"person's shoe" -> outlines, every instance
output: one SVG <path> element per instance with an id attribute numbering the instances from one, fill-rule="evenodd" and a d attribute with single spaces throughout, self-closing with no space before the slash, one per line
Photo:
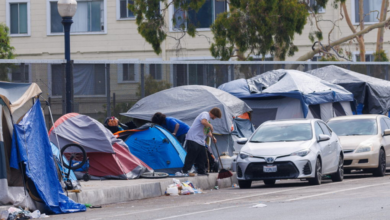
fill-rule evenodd
<path id="1" fill-rule="evenodd" d="M 181 177 L 185 177 L 188 176 L 188 173 L 177 172 L 176 171 L 175 176 Z"/>

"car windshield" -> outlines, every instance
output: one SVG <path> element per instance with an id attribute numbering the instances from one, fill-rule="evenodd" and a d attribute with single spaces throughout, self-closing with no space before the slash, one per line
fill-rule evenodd
<path id="1" fill-rule="evenodd" d="M 250 142 L 260 143 L 267 142 L 276 142 L 299 141 L 304 141 L 312 139 L 312 129 L 310 123 L 276 123 L 272 124 L 265 124 L 260 126 L 260 127 L 251 138 Z"/>
<path id="2" fill-rule="evenodd" d="M 376 119 L 354 119 L 346 120 L 337 120 L 329 121 L 328 124 L 331 129 L 339 136 L 346 136 L 365 135 L 376 135 L 377 133 L 377 124 Z"/>

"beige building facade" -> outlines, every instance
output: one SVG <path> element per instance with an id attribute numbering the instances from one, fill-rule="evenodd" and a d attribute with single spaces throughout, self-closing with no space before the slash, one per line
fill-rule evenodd
<path id="1" fill-rule="evenodd" d="M 150 62 L 173 61 L 204 61 L 215 60 L 211 55 L 209 49 L 213 37 L 209 27 L 218 14 L 229 9 L 223 2 L 216 0 L 207 0 L 202 9 L 194 17 L 200 27 L 198 31 L 201 35 L 194 38 L 187 36 L 180 40 L 180 51 L 176 40 L 168 37 L 162 45 L 162 53 L 158 55 L 154 53 L 151 46 L 139 35 L 133 14 L 125 7 L 132 0 L 78 0 L 78 7 L 71 30 L 71 58 L 75 60 L 74 77 L 75 111 L 101 119 L 105 114 L 107 96 L 113 97 L 115 92 L 115 103 L 130 103 L 140 97 L 139 90 L 142 75 L 146 77 L 150 76 L 159 82 L 166 82 L 173 86 L 189 84 L 200 84 L 212 86 L 216 86 L 238 77 L 234 73 L 234 67 L 227 65 L 187 64 L 139 64 L 140 61 Z M 11 45 L 15 47 L 16 59 L 27 60 L 59 60 L 64 58 L 64 39 L 61 19 L 57 10 L 57 0 L 0 0 L 0 23 L 5 23 L 11 29 Z M 37 82 L 42 89 L 44 98 L 51 98 L 54 114 L 59 117 L 62 113 L 63 73 L 63 64 L 47 63 L 28 63 L 15 65 L 9 75 L 10 80 L 16 82 Z M 323 21 L 318 24 L 324 34 L 324 42 L 331 41 L 353 34 L 345 20 L 338 21 L 338 27 L 334 28 L 328 39 L 328 34 L 333 27 L 332 22 Z M 286 61 L 294 61 L 302 55 L 310 51 L 312 44 L 308 37 L 309 33 L 316 30 L 316 26 L 309 20 L 302 34 L 295 36 L 294 44 L 298 46 L 299 50 L 294 57 L 288 57 Z M 335 9 L 332 5 L 333 1 L 329 1 L 328 6 L 320 11 L 321 19 L 334 21 L 341 18 L 340 9 Z M 375 51 L 377 31 L 375 30 L 365 35 L 367 61 L 373 58 L 369 55 Z M 171 21 L 175 9 L 171 6 L 166 14 L 167 28 L 169 35 L 179 37 L 182 33 L 176 30 Z M 358 19 L 355 14 L 358 0 L 347 0 L 346 4 L 352 21 L 356 24 Z M 382 0 L 370 0 L 365 2 L 364 11 L 371 11 L 380 9 Z M 342 46 L 353 53 L 358 54 L 356 41 L 352 41 Z M 390 52 L 390 35 L 385 32 L 384 47 L 386 52 Z M 376 16 L 370 15 L 365 18 L 367 26 L 376 22 Z M 267 55 L 265 60 L 272 60 L 272 56 Z M 356 56 L 352 56 L 352 60 L 356 61 Z M 268 70 L 264 68 L 258 71 Z"/>

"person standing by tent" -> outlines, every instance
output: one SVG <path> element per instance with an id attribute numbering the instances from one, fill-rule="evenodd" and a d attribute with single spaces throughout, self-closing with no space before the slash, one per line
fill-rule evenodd
<path id="1" fill-rule="evenodd" d="M 173 134 L 177 139 L 180 143 L 182 145 L 184 144 L 186 135 L 188 131 L 190 128 L 187 124 L 180 120 L 172 117 L 166 117 L 166 115 L 161 113 L 162 112 L 158 112 L 153 115 L 152 119 L 152 123 L 157 124 L 163 127 Z"/>
<path id="2" fill-rule="evenodd" d="M 135 129 L 137 127 L 134 123 L 133 121 L 126 123 L 125 124 L 120 122 L 119 121 L 116 117 L 112 116 L 113 117 L 107 117 L 104 123 L 104 126 L 112 132 L 113 134 L 119 131 L 131 129 Z"/>
<path id="3" fill-rule="evenodd" d="M 208 135 L 214 143 L 218 142 L 212 134 L 214 130 L 212 125 L 210 123 L 210 119 L 214 120 L 216 118 L 222 118 L 222 113 L 219 108 L 215 107 L 208 112 L 203 112 L 198 115 L 195 119 L 192 125 L 187 134 L 186 139 L 186 144 L 185 148 L 187 151 L 187 153 L 182 171 L 185 175 L 190 170 L 194 163 L 198 164 L 198 174 L 206 174 L 205 164 L 207 164 L 207 160 L 205 150 L 205 144 L 206 146 L 205 140 Z"/>

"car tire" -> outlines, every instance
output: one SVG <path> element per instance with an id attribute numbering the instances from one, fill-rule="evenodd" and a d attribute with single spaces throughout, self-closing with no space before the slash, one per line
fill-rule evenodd
<path id="1" fill-rule="evenodd" d="M 242 189 L 251 188 L 252 181 L 250 180 L 238 180 L 239 187 Z"/>
<path id="2" fill-rule="evenodd" d="M 268 186 L 269 186 L 275 185 L 276 180 L 274 179 L 272 180 L 263 180 L 264 184 Z"/>
<path id="3" fill-rule="evenodd" d="M 336 173 L 335 173 L 331 175 L 331 178 L 333 182 L 339 182 L 343 181 L 344 173 L 343 161 L 343 157 L 340 155 L 338 168 Z"/>
<path id="4" fill-rule="evenodd" d="M 378 163 L 378 168 L 375 169 L 373 173 L 374 176 L 381 177 L 385 175 L 386 171 L 386 158 L 385 151 L 382 149 L 380 149 Z"/>
<path id="5" fill-rule="evenodd" d="M 314 185 L 320 185 L 322 180 L 322 167 L 320 158 L 317 158 L 316 163 L 315 173 L 315 177 L 314 178 L 310 178 L 309 180 L 309 184 Z"/>

